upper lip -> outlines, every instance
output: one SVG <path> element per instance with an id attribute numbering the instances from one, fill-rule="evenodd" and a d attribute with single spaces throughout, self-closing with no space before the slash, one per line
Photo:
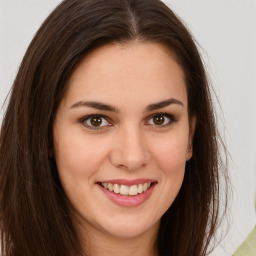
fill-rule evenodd
<path id="1" fill-rule="evenodd" d="M 128 179 L 118 179 L 106 180 L 102 180 L 97 183 L 108 183 L 122 185 L 132 186 L 133 185 L 143 184 L 148 182 L 151 183 L 155 183 L 158 181 L 151 179 L 139 178 L 141 179 L 126 180 Z"/>

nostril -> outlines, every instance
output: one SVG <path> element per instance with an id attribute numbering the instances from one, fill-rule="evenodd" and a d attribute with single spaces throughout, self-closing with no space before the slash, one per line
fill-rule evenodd
<path id="1" fill-rule="evenodd" d="M 140 168 L 143 168 L 148 165 L 148 164 L 150 160 L 150 154 L 147 149 L 137 142 L 133 141 L 130 141 L 131 139 L 126 144 L 118 145 L 120 146 L 116 148 L 111 151 L 109 157 L 110 160 L 113 165 L 121 169 L 132 171 L 136 170 Z"/>

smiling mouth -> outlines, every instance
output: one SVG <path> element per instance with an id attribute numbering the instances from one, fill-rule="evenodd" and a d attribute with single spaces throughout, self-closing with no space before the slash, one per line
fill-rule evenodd
<path id="1" fill-rule="evenodd" d="M 139 194 L 141 194 L 147 191 L 155 182 L 147 182 L 139 184 L 129 186 L 121 184 L 117 184 L 101 182 L 101 183 L 98 184 L 110 191 L 116 193 L 114 194 L 119 194 L 125 196 L 135 196 Z"/>

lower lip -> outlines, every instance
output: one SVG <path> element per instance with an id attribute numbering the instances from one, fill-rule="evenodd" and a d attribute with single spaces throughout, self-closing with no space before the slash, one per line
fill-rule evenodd
<path id="1" fill-rule="evenodd" d="M 116 204 L 123 207 L 131 207 L 138 206 L 142 204 L 149 198 L 153 191 L 155 187 L 156 183 L 153 183 L 145 192 L 138 194 L 134 196 L 126 196 L 116 193 L 112 192 L 98 184 L 97 184 L 99 187 L 110 200 Z"/>

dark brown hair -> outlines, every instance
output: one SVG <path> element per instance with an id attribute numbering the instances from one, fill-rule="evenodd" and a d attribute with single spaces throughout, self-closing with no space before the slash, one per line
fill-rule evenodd
<path id="1" fill-rule="evenodd" d="M 196 115 L 197 123 L 193 144 L 193 156 L 186 166 L 184 181 L 177 198 L 162 218 L 158 239 L 158 247 L 159 255 L 191 256 L 206 255 L 210 242 L 214 235 L 218 224 L 220 188 L 219 187 L 221 168 L 218 139 L 209 86 L 202 61 L 192 37 L 179 19 L 165 4 L 158 0 L 65 0 L 53 11 L 40 28 L 31 43 L 24 57 L 13 85 L 7 109 L 2 124 L 0 142 L 0 223 L 2 256 L 69 256 L 82 254 L 78 237 L 67 209 L 66 198 L 60 183 L 55 162 L 52 157 L 53 143 L 53 123 L 57 108 L 67 88 L 67 83 L 76 66 L 87 53 L 100 46 L 113 42 L 124 44 L 135 40 L 161 43 L 174 53 L 178 62 L 184 71 L 187 89 L 190 117 Z"/>

